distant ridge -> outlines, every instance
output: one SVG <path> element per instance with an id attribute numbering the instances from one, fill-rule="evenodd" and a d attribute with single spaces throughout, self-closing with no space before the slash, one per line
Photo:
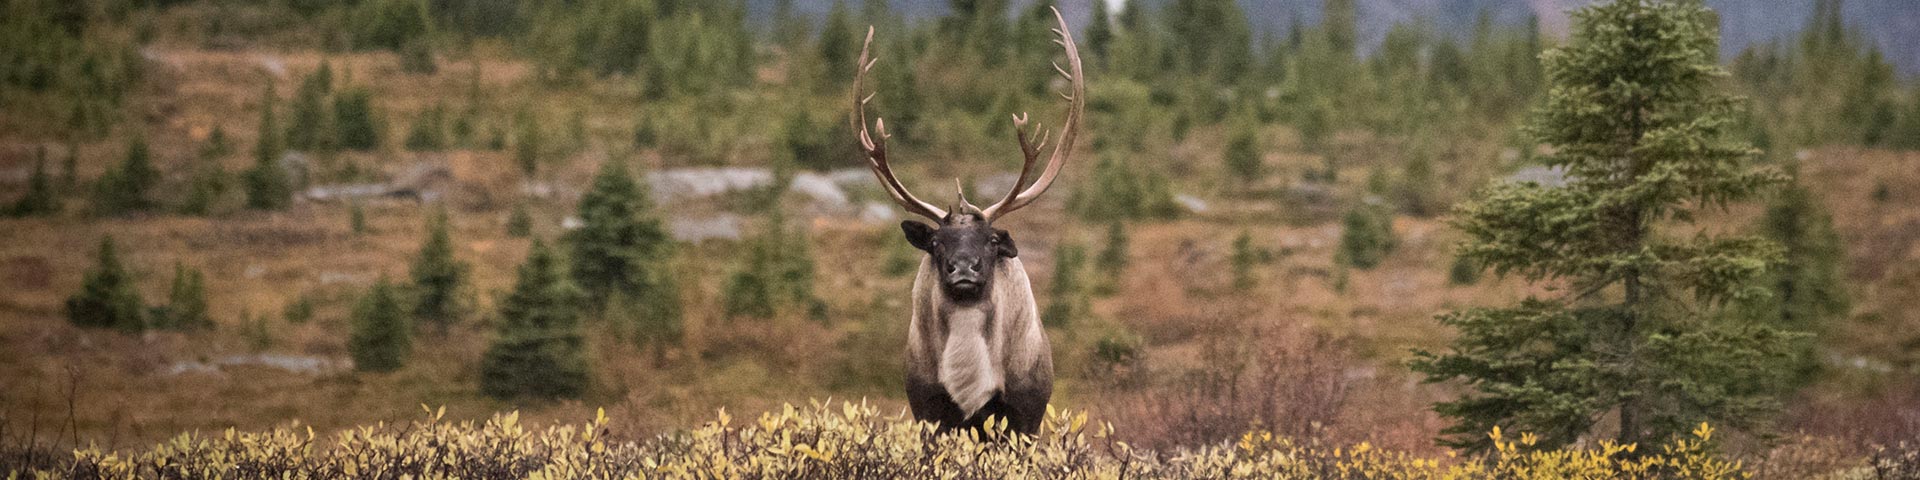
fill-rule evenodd
<path id="1" fill-rule="evenodd" d="M 1592 0 L 1358 0 L 1361 33 L 1369 46 L 1376 44 L 1395 23 L 1425 21 L 1436 30 L 1460 36 L 1469 34 L 1483 11 L 1499 24 L 1517 25 L 1538 14 L 1544 31 L 1563 36 L 1567 25 L 1566 13 Z M 1721 16 L 1723 24 L 1722 54 L 1730 58 L 1748 45 L 1771 42 L 1790 43 L 1811 15 L 1812 2 L 1805 0 L 1706 0 Z M 1889 61 L 1907 75 L 1920 74 L 1920 0 L 1847 0 L 1843 7 L 1847 20 L 1885 53 Z M 1318 23 L 1323 0 L 1239 0 L 1258 32 L 1282 36 L 1297 16 L 1305 26 Z M 948 9 L 948 0 L 889 0 L 891 9 L 912 19 L 943 15 Z M 1098 0 L 1062 0 L 1063 10 L 1075 25 L 1084 24 L 1092 4 Z M 834 0 L 793 0 L 798 12 L 817 18 L 830 8 Z M 750 17 L 757 22 L 767 21 L 777 0 L 747 0 Z M 1017 10 L 1032 0 L 1011 0 Z M 863 0 L 845 0 L 849 6 L 857 9 Z M 1128 0 L 1163 4 L 1171 0 Z"/>

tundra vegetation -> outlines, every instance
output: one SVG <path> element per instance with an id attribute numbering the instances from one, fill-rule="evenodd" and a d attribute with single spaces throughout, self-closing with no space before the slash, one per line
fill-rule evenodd
<path id="1" fill-rule="evenodd" d="M 862 163 L 847 102 L 864 27 L 876 26 L 873 106 L 885 114 L 896 174 L 918 192 L 996 191 L 1015 175 L 1007 114 L 1056 119 L 1050 2 L 912 0 L 347 0 L 0 0 L 0 371 L 0 471 L 133 478 L 237 471 L 328 478 L 373 471 L 448 477 L 728 473 L 751 477 L 876 475 L 1428 478 L 1916 478 L 1920 426 L 1920 214 L 1920 85 L 1908 60 L 1884 51 L 1912 33 L 1873 30 L 1870 16 L 1914 16 L 1906 2 L 1780 2 L 1806 24 L 1770 43 L 1718 45 L 1723 24 L 1697 0 L 1608 0 L 1566 18 L 1495 8 L 1465 22 L 1388 22 L 1365 0 L 1302 2 L 1274 19 L 1267 1 L 1065 2 L 1086 65 L 1086 133 L 1051 196 L 1010 218 L 1054 347 L 1056 409 L 1039 436 L 1009 441 L 939 438 L 900 418 L 907 293 L 922 255 L 901 239 L 888 197 Z M 705 197 L 674 189 L 662 174 L 740 167 L 771 181 Z M 818 200 L 824 182 L 844 193 L 845 206 Z M 764 424 L 716 414 L 769 412 Z M 446 411 L 419 422 L 420 403 Z M 459 463 L 410 463 L 445 453 Z"/>

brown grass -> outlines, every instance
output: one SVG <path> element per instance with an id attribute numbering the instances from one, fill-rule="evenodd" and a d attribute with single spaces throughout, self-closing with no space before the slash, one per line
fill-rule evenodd
<path id="1" fill-rule="evenodd" d="M 304 204 L 276 213 L 230 212 L 206 219 L 157 214 L 100 220 L 77 213 L 84 203 L 70 196 L 68 213 L 49 219 L 0 219 L 0 421 L 13 433 L 36 423 L 45 430 L 67 415 L 66 389 L 75 390 L 72 428 L 82 437 L 125 444 L 162 439 L 182 430 L 257 429 L 296 419 L 324 431 L 363 423 L 412 419 L 421 404 L 446 405 L 451 419 L 477 419 L 518 406 L 530 421 L 585 418 L 601 405 L 630 432 L 654 431 L 709 417 L 714 408 L 754 412 L 808 397 L 868 397 L 890 409 L 903 405 L 891 383 L 844 381 L 847 369 L 893 362 L 899 347 L 855 334 L 900 328 L 909 279 L 883 276 L 873 240 L 899 241 L 895 227 L 822 220 L 809 225 L 829 322 L 794 317 L 743 323 L 721 319 L 718 293 L 736 252 L 726 241 L 688 246 L 679 265 L 689 311 L 687 342 L 655 367 L 652 354 L 618 340 L 602 322 L 590 323 L 596 386 L 582 401 L 512 406 L 478 396 L 473 365 L 487 342 L 486 312 L 510 283 L 529 241 L 505 236 L 504 219 L 514 202 L 530 201 L 538 235 L 551 239 L 600 160 L 632 160 L 654 168 L 684 161 L 657 151 L 629 152 L 632 120 L 659 107 L 641 102 L 630 81 L 614 79 L 561 88 L 537 84 L 526 64 L 483 49 L 476 59 L 444 58 L 436 75 L 406 75 L 391 54 L 320 54 L 308 51 L 217 50 L 165 44 L 156 48 L 164 66 L 136 95 L 137 127 L 153 145 L 169 201 L 185 182 L 182 167 L 214 125 L 224 128 L 237 153 L 219 160 L 231 172 L 248 166 L 265 74 L 261 58 L 276 57 L 287 72 L 277 79 L 281 96 L 290 97 L 297 79 L 326 59 L 353 84 L 373 86 L 395 145 L 414 115 L 438 103 L 461 109 L 471 68 L 481 69 L 480 133 L 506 124 L 515 109 L 530 108 L 547 118 L 554 137 L 568 112 L 583 111 L 594 147 L 551 163 L 538 180 L 562 187 L 552 198 L 522 198 L 523 181 L 506 153 L 475 151 L 418 154 L 391 149 L 333 158 L 385 172 L 418 161 L 444 162 L 456 178 L 449 200 L 459 258 L 472 263 L 477 315 L 447 337 L 420 340 L 412 362 L 394 374 L 301 374 L 263 368 L 233 368 L 216 375 L 166 373 L 170 364 L 255 352 L 241 322 L 246 314 L 271 316 L 269 352 L 344 360 L 348 311 L 359 292 L 380 276 L 401 280 L 423 235 L 424 208 L 408 201 L 366 204 L 371 233 L 352 234 L 345 204 Z M 1213 441 L 1255 422 L 1291 433 L 1318 433 L 1403 449 L 1425 449 L 1442 423 L 1425 408 L 1452 388 L 1421 384 L 1402 366 L 1409 348 L 1443 347 L 1451 334 L 1431 317 L 1446 309 L 1506 302 L 1532 290 L 1516 281 L 1489 278 L 1473 286 L 1450 286 L 1445 276 L 1456 236 L 1439 219 L 1397 218 L 1401 247 L 1377 269 L 1353 272 L 1345 292 L 1333 289 L 1333 253 L 1340 227 L 1330 218 L 1302 221 L 1271 198 L 1222 194 L 1200 173 L 1179 179 L 1181 190 L 1221 196 L 1216 214 L 1132 226 L 1132 261 L 1116 295 L 1098 300 L 1088 329 L 1054 334 L 1062 371 L 1056 403 L 1131 422 L 1143 443 Z M 1796 402 L 1792 426 L 1822 437 L 1843 437 L 1856 425 L 1887 429 L 1856 440 L 1888 440 L 1920 428 L 1881 420 L 1914 413 L 1914 370 L 1920 363 L 1920 312 L 1904 306 L 1920 291 L 1920 207 L 1920 154 L 1833 148 L 1813 151 L 1804 175 L 1832 211 L 1850 250 L 1857 318 L 1836 329 L 1832 351 L 1892 364 L 1892 372 L 1844 376 Z M 99 237 L 114 235 L 150 304 L 162 301 L 175 261 L 205 270 L 216 332 L 130 336 L 67 326 L 60 302 L 78 287 Z M 1043 300 L 1052 279 L 1052 249 L 1065 238 L 1097 248 L 1102 229 L 1065 216 L 1052 198 L 1001 225 L 1014 233 Z M 1080 368 L 1102 328 L 1134 331 L 1147 341 L 1141 377 L 1124 386 Z M 1226 264 L 1232 240 L 1243 230 L 1276 259 L 1260 268 L 1255 292 L 1233 293 Z M 1340 192 L 1355 191 L 1385 150 L 1368 146 L 1372 137 L 1345 135 Z M 1216 133 L 1202 129 L 1177 149 L 1167 171 L 1212 172 Z M 122 155 L 123 134 L 81 146 L 81 178 L 93 178 Z M 1319 165 L 1320 156 L 1289 152 L 1285 141 L 1266 161 L 1287 178 Z M 1463 165 L 1442 167 L 1443 177 L 1471 177 L 1484 166 L 1463 160 L 1489 149 L 1478 144 L 1454 148 Z M 296 326 L 279 317 L 285 306 L 304 297 L 315 302 L 314 320 Z M 1012 168 L 1010 161 L 908 167 L 969 172 Z M 752 163 L 766 142 L 758 135 L 741 141 L 731 162 Z M 0 131 L 0 145 L 15 153 L 45 140 Z M 30 159 L 0 155 L 0 171 L 21 171 Z M 0 182 L 0 200 L 13 199 L 24 183 Z M 1086 169 L 1069 168 L 1062 186 L 1079 183 Z M 1891 190 L 1888 202 L 1870 199 L 1879 184 Z"/>

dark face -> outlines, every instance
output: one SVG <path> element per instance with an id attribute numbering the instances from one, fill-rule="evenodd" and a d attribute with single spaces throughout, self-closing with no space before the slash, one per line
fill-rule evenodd
<path id="1" fill-rule="evenodd" d="M 937 228 L 915 221 L 902 221 L 902 227 L 906 237 L 912 245 L 930 255 L 933 267 L 937 270 L 942 289 L 950 299 L 962 302 L 977 302 L 991 289 L 994 271 L 1002 259 L 1017 257 L 1017 249 L 1008 232 L 994 228 L 988 223 L 970 214 L 953 214 Z"/>

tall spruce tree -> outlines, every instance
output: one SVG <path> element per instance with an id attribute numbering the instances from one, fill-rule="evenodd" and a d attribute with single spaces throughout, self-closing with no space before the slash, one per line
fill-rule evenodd
<path id="1" fill-rule="evenodd" d="M 333 76 L 329 62 L 323 61 L 316 71 L 303 78 L 295 93 L 284 138 L 285 146 L 296 150 L 307 151 L 331 151 L 337 146 L 336 130 L 332 113 L 328 111 L 329 100 L 333 94 Z"/>
<path id="2" fill-rule="evenodd" d="M 1792 337 L 1765 326 L 1714 315 L 1729 300 L 1765 295 L 1756 281 L 1781 259 L 1778 248 L 1756 238 L 1664 233 L 1662 225 L 1691 220 L 1780 183 L 1784 176 L 1747 165 L 1757 152 L 1731 137 L 1733 99 L 1718 92 L 1717 33 L 1711 12 L 1698 0 L 1617 0 L 1579 10 L 1567 45 L 1547 53 L 1543 60 L 1551 92 L 1527 126 L 1532 137 L 1555 148 L 1545 161 L 1570 172 L 1565 187 L 1509 182 L 1491 188 L 1458 209 L 1455 225 L 1468 235 L 1460 254 L 1496 271 L 1563 288 L 1552 298 L 1531 297 L 1510 307 L 1469 309 L 1442 314 L 1438 320 L 1460 331 L 1449 352 L 1418 352 L 1411 366 L 1432 381 L 1461 380 L 1473 390 L 1459 399 L 1435 404 L 1436 411 L 1454 420 L 1441 443 L 1482 451 L 1491 446 L 1486 433 L 1495 427 L 1538 434 L 1537 449 L 1564 446 L 1588 435 L 1605 418 L 1621 443 L 1658 443 L 1705 421 L 1743 429 L 1763 427 L 1777 403 L 1769 394 Z"/>
<path id="3" fill-rule="evenodd" d="M 660 282 L 671 281 L 666 270 L 671 254 L 670 239 L 660 222 L 651 212 L 651 202 L 645 189 L 629 173 L 623 162 L 609 159 L 595 177 L 589 191 L 582 197 L 576 213 L 582 226 L 567 233 L 563 239 L 571 253 L 573 281 L 585 292 L 593 311 L 601 310 L 614 292 L 622 293 L 638 305 L 653 305 L 659 309 L 669 302 L 677 304 L 679 299 L 656 294 L 654 287 Z"/>
<path id="4" fill-rule="evenodd" d="M 1232 286 L 1234 290 L 1242 292 L 1250 291 L 1259 283 L 1254 269 L 1260 261 L 1259 255 L 1253 246 L 1250 232 L 1242 231 L 1235 239 L 1232 244 L 1230 258 L 1232 277 Z"/>
<path id="5" fill-rule="evenodd" d="M 246 194 L 246 206 L 252 209 L 272 210 L 284 208 L 292 203 L 293 187 L 279 161 L 285 149 L 275 115 L 275 105 L 277 98 L 273 84 L 269 82 L 263 96 L 261 119 L 258 126 L 259 132 L 255 150 L 255 165 L 245 172 Z"/>
<path id="6" fill-rule="evenodd" d="M 1051 298 L 1042 313 L 1043 324 L 1050 327 L 1069 327 L 1088 314 L 1091 308 L 1083 278 L 1086 260 L 1086 251 L 1082 246 L 1063 242 L 1054 249 L 1055 261 L 1052 284 L 1049 294 Z"/>
<path id="7" fill-rule="evenodd" d="M 1125 226 L 1121 221 L 1115 221 L 1110 224 L 1106 234 L 1106 245 L 1096 259 L 1096 264 L 1105 276 L 1116 277 L 1123 273 L 1128 263 L 1129 247 L 1129 241 Z"/>
<path id="8" fill-rule="evenodd" d="M 523 112 L 516 117 L 515 159 L 523 174 L 530 177 L 538 171 L 544 146 L 542 128 L 531 112 Z"/>
<path id="9" fill-rule="evenodd" d="M 844 0 L 835 0 L 826 18 L 823 22 L 817 45 L 820 61 L 826 72 L 852 72 L 855 52 L 850 48 L 860 40 L 854 36 L 856 28 L 851 17 L 851 13 Z M 845 76 L 835 75 L 828 78 L 839 79 Z"/>
<path id="10" fill-rule="evenodd" d="M 67 319 L 76 326 L 94 328 L 115 328 L 128 332 L 139 332 L 147 327 L 146 308 L 130 274 L 121 263 L 112 236 L 102 238 L 98 251 L 96 268 L 86 274 L 81 291 L 70 297 L 66 302 Z"/>
<path id="11" fill-rule="evenodd" d="M 355 365 L 355 369 L 360 371 L 385 372 L 396 370 L 403 366 L 411 352 L 410 323 L 397 295 L 387 279 L 381 278 L 360 300 L 353 311 L 352 328 L 348 346 Z"/>
<path id="12" fill-rule="evenodd" d="M 1355 0 L 1325 0 L 1323 7 L 1323 23 L 1327 44 L 1335 54 L 1343 58 L 1350 58 L 1355 55 L 1358 44 L 1358 10 Z"/>
<path id="13" fill-rule="evenodd" d="M 1101 295 L 1111 295 L 1118 292 L 1121 287 L 1121 280 L 1128 263 L 1129 247 L 1129 239 L 1124 224 L 1118 220 L 1110 224 L 1105 236 L 1105 245 L 1094 259 L 1094 263 L 1099 272 L 1094 290 Z"/>
<path id="14" fill-rule="evenodd" d="M 1841 264 L 1846 260 L 1842 242 L 1834 228 L 1831 219 L 1814 196 L 1803 186 L 1795 184 L 1782 189 L 1774 196 L 1760 222 L 1760 230 L 1765 237 L 1783 247 L 1785 262 L 1769 274 L 1766 280 L 1771 296 L 1746 302 L 1750 314 L 1757 320 L 1784 330 L 1813 334 L 1821 333 L 1827 324 L 1847 314 L 1850 305 Z M 1811 380 L 1820 364 L 1812 334 L 1795 342 L 1792 362 L 1786 366 L 1794 375 L 1792 386 L 1802 385 Z"/>
<path id="15" fill-rule="evenodd" d="M 80 154 L 80 147 L 76 144 L 69 144 L 67 147 L 67 153 L 64 157 L 62 163 L 60 186 L 62 192 L 72 192 L 78 184 L 77 171 L 78 158 Z"/>
<path id="16" fill-rule="evenodd" d="M 518 276 L 512 291 L 500 304 L 497 335 L 483 357 L 481 367 L 481 389 L 486 395 L 503 399 L 528 398 L 573 398 L 583 394 L 588 384 L 588 367 L 578 305 L 580 293 L 563 274 L 560 262 L 544 243 L 536 239 L 525 262 L 518 270 Z"/>
<path id="17" fill-rule="evenodd" d="M 441 207 L 428 220 L 428 238 L 423 244 L 412 266 L 411 272 L 413 304 L 411 313 L 416 321 L 432 327 L 439 333 L 444 334 L 450 326 L 456 323 L 464 312 L 462 289 L 466 284 L 470 266 L 454 257 L 453 246 L 449 231 L 450 222 L 445 209 Z"/>
<path id="18" fill-rule="evenodd" d="M 1088 56 L 1090 60 L 1088 63 L 1097 68 L 1104 68 L 1116 35 L 1112 18 L 1107 1 L 1093 2 L 1091 17 L 1084 33 L 1086 39 Z"/>

